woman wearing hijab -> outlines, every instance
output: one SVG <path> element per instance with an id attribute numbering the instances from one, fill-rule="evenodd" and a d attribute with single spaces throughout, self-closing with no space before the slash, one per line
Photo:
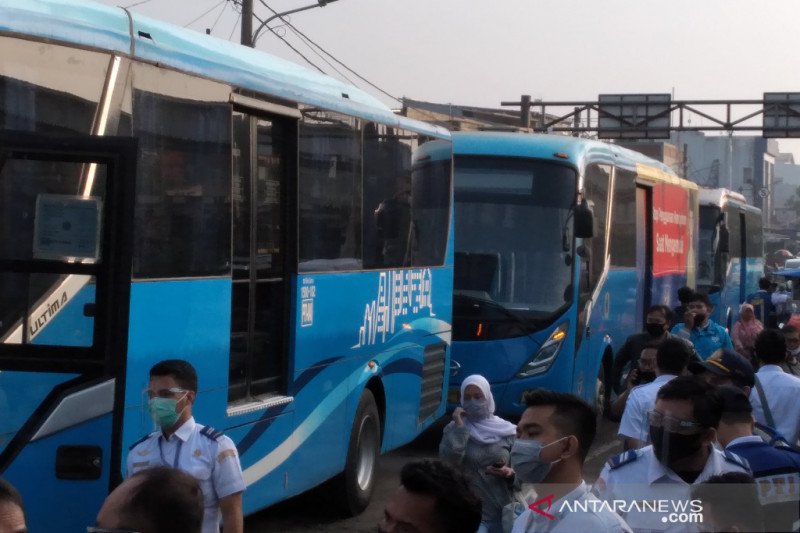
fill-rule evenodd
<path id="1" fill-rule="evenodd" d="M 495 404 L 488 381 L 482 375 L 472 375 L 463 380 L 461 387 L 461 406 L 455 409 L 452 421 L 444 429 L 439 451 L 441 458 L 460 465 L 471 477 L 473 490 L 482 499 L 482 520 L 479 533 L 502 533 L 502 508 L 512 502 L 514 487 L 514 473 L 509 464 L 510 452 L 516 433 L 516 426 L 494 414 Z"/>
<path id="2" fill-rule="evenodd" d="M 740 318 L 734 325 L 732 338 L 735 350 L 746 358 L 751 362 L 755 362 L 754 345 L 756 336 L 764 329 L 763 323 L 755 317 L 754 308 L 750 303 L 743 303 L 740 308 Z"/>

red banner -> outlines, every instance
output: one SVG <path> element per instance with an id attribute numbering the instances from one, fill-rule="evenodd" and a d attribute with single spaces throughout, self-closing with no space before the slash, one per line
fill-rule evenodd
<path id="1" fill-rule="evenodd" d="M 660 276 L 674 274 L 684 274 L 687 270 L 687 262 L 690 245 L 690 229 L 689 196 L 688 191 L 677 185 L 669 184 L 658 184 L 653 189 L 653 276 Z"/>

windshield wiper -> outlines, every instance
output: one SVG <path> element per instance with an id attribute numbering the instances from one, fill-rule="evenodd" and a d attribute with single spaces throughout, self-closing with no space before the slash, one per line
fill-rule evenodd
<path id="1" fill-rule="evenodd" d="M 501 304 L 495 301 L 477 296 L 477 295 L 460 292 L 456 289 L 453 294 L 454 298 L 460 298 L 478 306 L 482 305 L 501 312 L 505 317 L 526 328 L 526 330 L 531 328 L 530 320 L 524 319 Z"/>

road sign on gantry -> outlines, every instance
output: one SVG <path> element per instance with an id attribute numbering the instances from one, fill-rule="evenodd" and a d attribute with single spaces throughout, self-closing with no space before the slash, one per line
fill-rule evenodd
<path id="1" fill-rule="evenodd" d="M 764 93 L 763 130 L 763 137 L 795 138 L 800 137 L 800 93 Z"/>
<path id="2" fill-rule="evenodd" d="M 669 138 L 671 119 L 671 94 L 620 94 L 618 95 L 599 95 L 598 102 L 599 121 L 598 130 L 598 137 L 608 139 L 656 139 Z"/>

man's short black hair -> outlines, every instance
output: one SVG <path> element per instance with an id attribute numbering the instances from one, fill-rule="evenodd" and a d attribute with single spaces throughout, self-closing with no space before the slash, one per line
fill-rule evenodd
<path id="1" fill-rule="evenodd" d="M 786 357 L 786 342 L 783 334 L 780 330 L 774 329 L 764 329 L 757 335 L 754 346 L 756 355 L 761 362 L 765 364 L 779 364 L 785 361 Z"/>
<path id="2" fill-rule="evenodd" d="M 121 511 L 120 522 L 138 531 L 145 531 L 153 533 L 201 533 L 204 511 L 203 495 L 198 481 L 187 473 L 180 470 L 161 466 L 140 471 L 130 478 L 141 478 L 140 482 L 132 488 L 130 498 Z"/>
<path id="3" fill-rule="evenodd" d="M 800 328 L 798 328 L 795 326 L 790 324 L 786 324 L 781 330 L 781 332 L 785 335 L 800 332 Z"/>
<path id="4" fill-rule="evenodd" d="M 694 292 L 690 298 L 687 303 L 698 302 L 702 302 L 705 306 L 709 308 L 713 308 L 713 304 L 707 295 L 699 292 Z"/>
<path id="5" fill-rule="evenodd" d="M 695 291 L 691 287 L 683 286 L 678 289 L 677 292 L 678 299 L 681 303 L 685 304 L 689 302 Z"/>
<path id="6" fill-rule="evenodd" d="M 196 370 L 191 364 L 184 360 L 176 359 L 160 361 L 152 367 L 149 374 L 150 378 L 168 376 L 174 378 L 181 388 L 191 391 L 197 392 L 198 388 L 198 380 Z"/>
<path id="7" fill-rule="evenodd" d="M 669 315 L 671 314 L 671 310 L 665 306 L 658 304 L 652 305 L 646 310 L 646 315 L 650 315 L 652 313 L 658 313 L 662 314 L 667 321 L 669 320 Z"/>
<path id="8" fill-rule="evenodd" d="M 657 400 L 686 400 L 693 404 L 693 418 L 705 428 L 717 427 L 722 414 L 722 408 L 720 400 L 713 387 L 700 377 L 694 376 L 679 376 L 669 381 L 660 388 L 657 394 Z"/>
<path id="9" fill-rule="evenodd" d="M 757 532 L 764 532 L 764 521 L 756 483 L 751 475 L 741 472 L 729 472 L 713 476 L 704 482 L 694 485 L 690 488 L 691 498 L 699 500 L 703 503 L 703 508 L 707 505 L 711 507 L 716 523 L 715 531 L 728 531 L 735 527 L 740 531 Z"/>
<path id="10" fill-rule="evenodd" d="M 0 477 L 0 503 L 10 503 L 16 505 L 24 512 L 24 507 L 22 497 L 13 485 Z"/>
<path id="11" fill-rule="evenodd" d="M 657 367 L 662 374 L 680 375 L 682 373 L 689 361 L 691 356 L 691 350 L 688 343 L 678 338 L 668 338 L 659 345 L 656 357 L 656 363 Z"/>
<path id="12" fill-rule="evenodd" d="M 406 463 L 400 473 L 401 484 L 407 491 L 418 495 L 429 496 L 435 499 L 435 508 L 436 518 L 439 523 L 434 530 L 449 533 L 475 532 L 480 527 L 482 506 L 481 501 L 472 490 L 469 481 L 462 472 L 438 460 L 425 460 Z"/>
<path id="13" fill-rule="evenodd" d="M 552 406 L 554 410 L 551 420 L 556 428 L 566 436 L 575 434 L 579 444 L 579 455 L 582 463 L 584 461 L 595 438 L 597 429 L 597 415 L 595 411 L 587 402 L 575 395 L 543 389 L 535 389 L 525 393 L 524 400 L 527 407 Z"/>
<path id="14" fill-rule="evenodd" d="M 769 278 L 765 277 L 761 277 L 759 280 L 758 285 L 759 285 L 759 289 L 769 291 L 771 290 L 773 284 Z"/>

